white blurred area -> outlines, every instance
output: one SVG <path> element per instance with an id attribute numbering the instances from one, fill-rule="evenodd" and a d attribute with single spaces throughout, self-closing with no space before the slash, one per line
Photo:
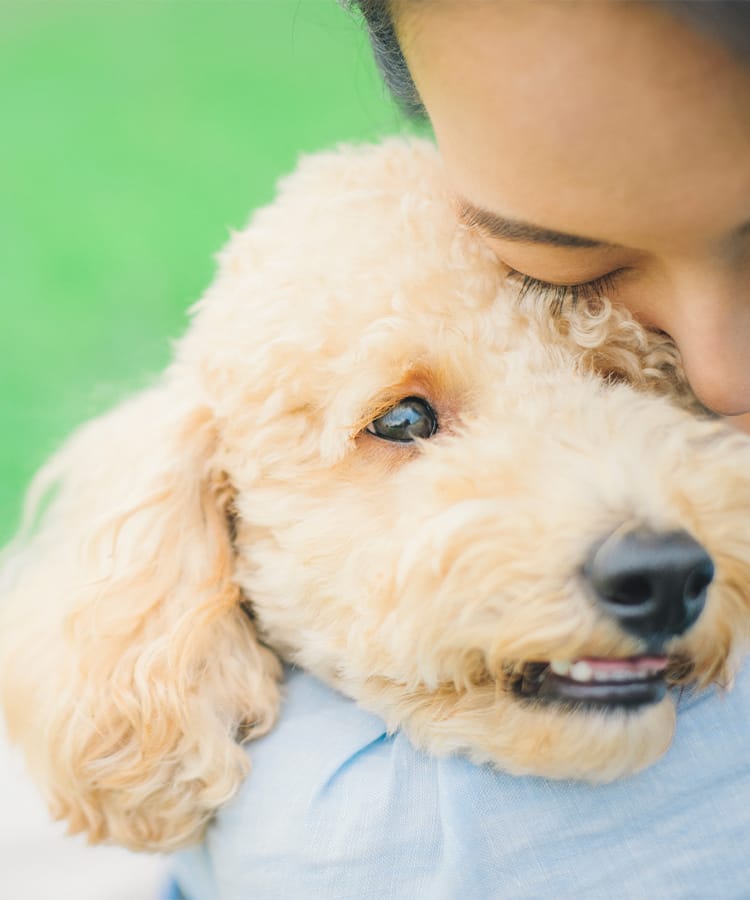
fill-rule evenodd
<path id="1" fill-rule="evenodd" d="M 51 822 L 42 801 L 24 771 L 22 763 L 16 752 L 9 747 L 0 725 L 0 899 L 5 900 L 157 900 L 166 883 L 166 865 L 159 857 L 129 853 L 122 849 L 107 847 L 90 847 L 79 837 L 65 837 L 63 824 Z"/>

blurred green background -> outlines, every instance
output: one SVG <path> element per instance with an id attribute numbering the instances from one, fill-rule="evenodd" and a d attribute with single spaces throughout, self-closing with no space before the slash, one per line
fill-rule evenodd
<path id="1" fill-rule="evenodd" d="M 199 297 L 214 272 L 213 255 L 254 207 L 271 199 L 276 178 L 293 167 L 299 154 L 351 139 L 370 139 L 404 129 L 404 123 L 381 87 L 362 27 L 334 0 L 0 0 L 0 351 L 0 544 L 9 538 L 17 524 L 23 490 L 33 472 L 77 423 L 108 407 L 129 392 L 148 383 L 169 359 L 169 341 L 183 332 L 185 309 Z"/>

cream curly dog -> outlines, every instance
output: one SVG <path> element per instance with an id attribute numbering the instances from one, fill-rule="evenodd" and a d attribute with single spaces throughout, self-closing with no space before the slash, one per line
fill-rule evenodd
<path id="1" fill-rule="evenodd" d="M 670 683 L 729 684 L 750 638 L 750 441 L 701 413 L 684 384 L 675 350 L 666 336 L 649 333 L 605 300 L 584 296 L 555 310 L 503 273 L 472 227 L 460 224 L 435 151 L 428 143 L 393 140 L 375 148 L 348 148 L 308 159 L 220 255 L 220 270 L 159 384 L 80 429 L 38 477 L 31 501 L 58 485 L 38 532 L 6 563 L 0 686 L 8 725 L 57 814 L 91 836 L 141 848 L 171 848 L 196 839 L 215 810 L 233 795 L 249 770 L 240 742 L 270 730 L 281 708 L 279 657 L 296 663 L 360 701 L 432 754 L 461 753 L 514 772 L 606 782 L 649 765 L 667 749 L 676 724 Z"/>

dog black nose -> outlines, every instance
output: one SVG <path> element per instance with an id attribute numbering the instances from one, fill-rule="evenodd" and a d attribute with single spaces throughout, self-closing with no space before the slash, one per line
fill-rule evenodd
<path id="1" fill-rule="evenodd" d="M 601 605 L 628 631 L 646 639 L 664 639 L 684 633 L 696 621 L 704 607 L 707 589 L 714 576 L 714 565 L 706 550 L 686 532 L 658 533 L 642 528 L 611 536 L 596 548 L 584 567 L 583 573 Z"/>

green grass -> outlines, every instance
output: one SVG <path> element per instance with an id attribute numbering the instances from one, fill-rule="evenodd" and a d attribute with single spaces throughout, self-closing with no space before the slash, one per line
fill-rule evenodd
<path id="1" fill-rule="evenodd" d="M 333 0 L 0 0 L 0 314 L 0 543 L 9 537 L 17 523 L 23 489 L 33 472 L 75 424 L 112 405 L 126 393 L 147 383 L 169 358 L 169 341 L 184 330 L 184 310 L 199 297 L 214 271 L 213 256 L 232 229 L 246 222 L 250 209 L 271 199 L 276 178 L 293 167 L 299 154 L 347 140 L 372 139 L 404 128 L 376 75 L 364 33 Z"/>

